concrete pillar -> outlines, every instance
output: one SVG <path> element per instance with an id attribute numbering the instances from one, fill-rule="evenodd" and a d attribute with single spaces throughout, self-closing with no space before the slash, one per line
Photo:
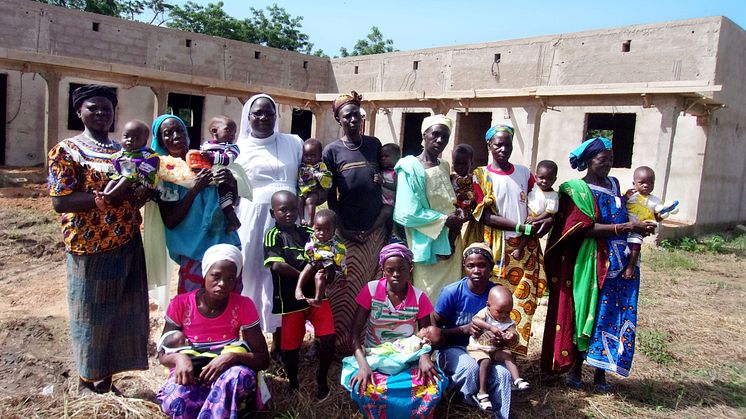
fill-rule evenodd
<path id="1" fill-rule="evenodd" d="M 166 87 L 162 86 L 149 86 L 156 98 L 156 116 L 164 115 L 167 111 L 168 95 L 169 91 Z"/>
<path id="2" fill-rule="evenodd" d="M 378 109 L 376 105 L 372 103 L 368 103 L 363 105 L 366 113 L 366 123 L 365 134 L 369 136 L 375 136 L 375 130 L 377 111 Z"/>
<path id="3" fill-rule="evenodd" d="M 529 153 L 530 157 L 530 168 L 533 172 L 538 162 L 538 154 L 539 144 L 538 146 L 541 122 L 541 117 L 545 110 L 543 106 L 539 105 L 531 105 L 524 108 L 527 113 L 525 136 L 524 136 L 526 143 L 530 145 Z"/>
<path id="4" fill-rule="evenodd" d="M 654 169 L 657 174 L 658 181 L 663 180 L 663 186 L 661 196 L 665 201 L 671 168 L 671 159 L 674 143 L 678 118 L 682 110 L 682 104 L 677 98 L 664 106 L 657 107 L 661 113 L 661 119 L 660 128 L 657 145 L 656 163 Z"/>
<path id="5" fill-rule="evenodd" d="M 49 151 L 52 147 L 60 141 L 59 135 L 60 97 L 60 82 L 62 78 L 60 74 L 54 71 L 48 70 L 39 73 L 46 82 L 47 86 L 47 96 L 45 120 L 45 130 L 44 143 L 45 153 Z"/>

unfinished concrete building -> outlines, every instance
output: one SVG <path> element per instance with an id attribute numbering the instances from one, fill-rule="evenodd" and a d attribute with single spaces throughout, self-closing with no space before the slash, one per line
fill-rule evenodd
<path id="1" fill-rule="evenodd" d="M 679 234 L 720 227 L 746 219 L 746 146 L 742 125 L 746 119 L 746 33 L 724 16 L 567 34 L 356 57 L 328 59 L 55 7 L 25 0 L 6 0 L 0 4 L 0 124 L 0 164 L 19 166 L 43 165 L 46 151 L 59 140 L 77 134 L 81 126 L 69 104 L 70 92 L 79 84 L 94 82 L 116 86 L 119 100 L 113 135 L 118 135 L 124 121 L 135 118 L 150 121 L 157 113 L 172 112 L 186 118 L 194 147 L 207 132 L 206 120 L 219 113 L 239 119 L 242 104 L 253 94 L 266 91 L 280 103 L 280 130 L 329 142 L 341 134 L 329 107 L 338 92 L 358 91 L 363 95 L 367 134 L 401 145 L 406 154 L 418 152 L 421 140 L 419 129 L 422 119 L 433 112 L 446 113 L 456 121 L 451 143 L 443 158 L 449 158 L 452 145 L 467 142 L 476 148 L 478 165 L 488 162 L 484 133 L 492 124 L 507 123 L 517 128 L 512 161 L 532 167 L 543 158 L 560 163 L 560 181 L 578 176 L 566 164 L 568 152 L 595 130 L 613 132 L 615 159 L 613 173 L 625 185 L 630 185 L 633 168 L 648 164 L 658 173 L 655 194 L 682 202 L 681 211 L 666 224 Z"/>

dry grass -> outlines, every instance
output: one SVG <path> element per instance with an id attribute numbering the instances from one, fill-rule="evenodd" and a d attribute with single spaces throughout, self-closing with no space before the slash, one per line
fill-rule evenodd
<path id="1" fill-rule="evenodd" d="M 541 306 L 535 317 L 534 332 L 528 359 L 521 362 L 522 374 L 533 386 L 531 391 L 513 394 L 512 417 L 521 418 L 583 417 L 606 418 L 636 417 L 677 418 L 717 417 L 722 418 L 746 417 L 746 314 L 739 308 L 746 300 L 746 236 L 740 236 L 721 243 L 714 241 L 717 251 L 693 245 L 692 250 L 645 248 L 639 306 L 638 345 L 631 376 L 626 379 L 611 376 L 610 381 L 618 391 L 613 395 L 593 394 L 589 385 L 581 391 L 566 389 L 562 377 L 542 375 L 538 369 L 545 306 Z M 27 295 L 42 290 L 47 296 L 64 302 L 63 271 L 29 269 L 23 266 L 41 258 L 45 265 L 62 265 L 60 252 L 49 238 L 52 233 L 57 244 L 59 235 L 50 231 L 49 198 L 4 199 L 0 195 L 0 215 L 11 223 L 0 234 L 6 244 L 0 247 L 0 265 L 6 273 L 0 273 L 0 293 L 11 300 L 0 315 L 0 354 L 0 383 L 13 383 L 13 390 L 0 396 L 0 418 L 56 418 L 60 417 L 139 418 L 162 417 L 154 396 L 165 379 L 164 371 L 152 357 L 150 370 L 120 374 L 114 382 L 129 397 L 97 396 L 78 397 L 74 387 L 77 380 L 69 353 L 67 319 L 59 314 L 50 314 L 48 306 L 22 309 Z M 317 404 L 314 399 L 316 361 L 304 357 L 310 345 L 308 341 L 301 356 L 301 393 L 289 394 L 281 366 L 273 362 L 268 372 L 268 382 L 273 398 L 268 411 L 251 414 L 261 418 L 358 418 L 362 417 L 339 383 L 340 364 L 333 364 L 330 376 L 333 394 L 325 403 Z M 447 394 L 435 412 L 435 417 L 476 419 L 486 416 L 458 402 L 452 392 Z M 39 389 L 49 382 L 41 374 L 22 379 L 24 371 L 39 372 L 55 368 L 63 370 L 48 372 L 60 378 L 53 396 L 39 396 Z M 34 330 L 47 332 L 19 336 L 9 325 L 36 325 Z M 162 327 L 160 312 L 153 312 L 151 337 L 157 337 Z M 586 381 L 591 381 L 592 371 L 584 371 Z M 52 281 L 45 272 L 58 272 Z"/>

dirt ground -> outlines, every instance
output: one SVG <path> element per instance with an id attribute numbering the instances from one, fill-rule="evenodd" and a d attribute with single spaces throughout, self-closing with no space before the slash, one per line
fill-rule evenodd
<path id="1" fill-rule="evenodd" d="M 512 417 L 539 417 L 686 417 L 746 417 L 746 313 L 741 308 L 746 299 L 746 258 L 743 250 L 723 253 L 671 251 L 650 248 L 643 251 L 643 280 L 639 304 L 638 345 L 631 376 L 626 379 L 611 377 L 610 382 L 617 388 L 614 395 L 592 394 L 590 386 L 582 391 L 566 389 L 561 377 L 543 376 L 537 368 L 543 327 L 544 306 L 536 316 L 529 358 L 521 364 L 523 375 L 534 385 L 531 391 L 514 394 Z M 66 297 L 65 256 L 57 221 L 44 185 L 44 172 L 38 169 L 0 170 L 0 296 L 0 418 L 59 417 L 159 417 L 158 406 L 153 403 L 155 394 L 165 378 L 164 371 L 151 356 L 151 370 L 122 374 L 114 380 L 127 397 L 99 396 L 78 397 L 74 389 L 77 377 L 71 355 Z M 362 417 L 338 384 L 340 366 L 334 365 L 332 375 L 334 397 L 320 406 L 312 400 L 315 363 L 307 359 L 301 369 L 305 391 L 298 395 L 287 394 L 280 366 L 273 362 L 268 375 L 274 401 L 269 411 L 257 416 L 287 418 L 339 418 Z M 485 417 L 474 410 L 458 403 L 449 394 L 436 412 L 436 417 L 469 418 Z M 162 313 L 156 309 L 151 314 L 151 336 L 158 336 L 162 323 Z M 585 379 L 590 381 L 592 372 L 587 369 Z"/>

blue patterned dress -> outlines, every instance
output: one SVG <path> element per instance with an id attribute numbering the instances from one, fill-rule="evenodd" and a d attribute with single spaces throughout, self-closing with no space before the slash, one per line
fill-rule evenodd
<path id="1" fill-rule="evenodd" d="M 639 266 L 635 270 L 633 279 L 624 279 L 621 275 L 627 263 L 627 240 L 626 236 L 611 236 L 606 239 L 609 252 L 609 261 L 608 272 L 599 294 L 594 329 L 587 355 L 587 361 L 590 365 L 625 376 L 629 375 L 634 353 L 637 317 L 637 304 L 640 279 Z M 605 224 L 616 224 L 628 222 L 628 214 L 619 189 L 619 183 L 616 178 L 608 177 L 613 190 L 589 184 L 601 217 L 595 222 Z"/>

